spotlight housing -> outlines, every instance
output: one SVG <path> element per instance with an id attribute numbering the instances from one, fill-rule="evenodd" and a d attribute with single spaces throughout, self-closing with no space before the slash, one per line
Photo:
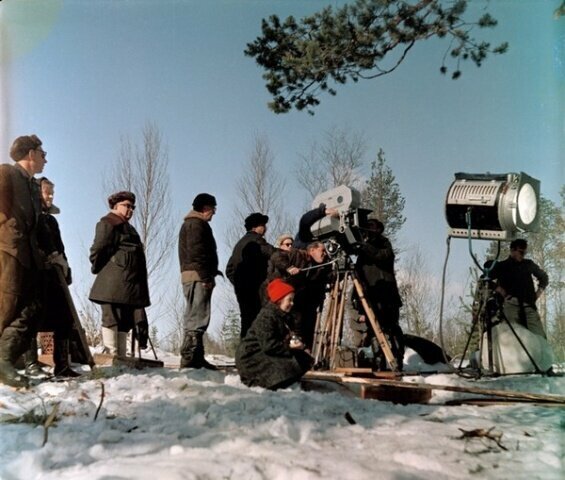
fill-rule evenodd
<path id="1" fill-rule="evenodd" d="M 534 232 L 538 230 L 539 224 L 539 209 L 540 181 L 522 172 L 502 174 L 472 174 L 459 172 L 455 174 L 455 180 L 448 190 L 445 207 L 445 213 L 448 226 L 448 235 L 452 237 L 467 238 L 470 234 L 471 238 L 494 240 L 513 240 L 520 232 Z"/>

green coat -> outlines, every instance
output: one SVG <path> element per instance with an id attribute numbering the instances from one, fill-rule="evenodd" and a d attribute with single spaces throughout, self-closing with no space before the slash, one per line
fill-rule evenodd
<path id="1" fill-rule="evenodd" d="M 240 342 L 236 355 L 236 365 L 242 382 L 248 386 L 258 386 L 270 389 L 274 389 L 287 386 L 299 380 L 310 367 L 311 363 L 311 357 L 301 350 L 291 349 L 289 343 L 291 332 L 288 326 L 294 323 L 293 314 L 283 312 L 273 302 L 263 307 L 244 338 Z"/>
<path id="2" fill-rule="evenodd" d="M 110 213 L 98 222 L 94 241 L 90 251 L 91 272 L 97 275 L 89 296 L 90 300 L 98 304 L 106 303 L 127 305 L 137 307 L 145 307 L 150 305 L 147 277 L 146 259 L 142 242 L 135 228 L 116 214 Z"/>

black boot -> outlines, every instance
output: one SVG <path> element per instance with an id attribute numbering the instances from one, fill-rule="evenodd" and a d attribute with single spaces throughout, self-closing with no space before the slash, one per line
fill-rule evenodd
<path id="1" fill-rule="evenodd" d="M 58 377 L 79 377 L 81 374 L 71 369 L 69 362 L 69 339 L 65 338 L 61 339 L 59 334 L 55 333 L 54 338 L 54 351 L 53 355 L 54 363 L 54 374 Z"/>
<path id="2" fill-rule="evenodd" d="M 37 337 L 34 335 L 30 343 L 30 348 L 23 354 L 25 369 L 25 375 L 33 377 L 45 378 L 49 376 L 47 372 L 43 370 L 42 365 L 39 363 L 37 351 L 38 350 Z"/>
<path id="3" fill-rule="evenodd" d="M 203 333 L 196 331 L 186 332 L 181 351 L 181 355 L 180 368 L 203 368 L 213 370 L 217 370 L 217 367 L 207 362 L 204 356 Z"/>
<path id="4" fill-rule="evenodd" d="M 180 368 L 201 368 L 198 361 L 197 354 L 197 336 L 196 332 L 186 332 L 181 349 L 181 353 Z"/>

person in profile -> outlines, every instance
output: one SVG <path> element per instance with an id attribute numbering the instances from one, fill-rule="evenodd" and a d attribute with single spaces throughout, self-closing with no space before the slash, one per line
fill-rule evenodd
<path id="1" fill-rule="evenodd" d="M 262 308 L 246 335 L 241 341 L 236 352 L 236 365 L 242 382 L 249 387 L 258 386 L 272 390 L 288 387 L 299 380 L 310 368 L 313 362 L 312 357 L 305 350 L 305 345 L 293 330 L 294 320 L 292 310 L 294 298 L 294 288 L 289 284 L 278 278 L 270 282 L 267 287 L 267 293 L 270 303 Z"/>
<path id="2" fill-rule="evenodd" d="M 192 209 L 185 217 L 179 233 L 179 240 L 178 247 L 183 293 L 186 301 L 186 305 L 183 317 L 183 341 L 181 347 L 180 368 L 203 368 L 213 370 L 218 369 L 206 360 L 204 348 L 204 336 L 210 323 L 212 294 L 216 284 L 215 277 L 222 274 L 218 269 L 218 261 L 217 246 L 210 223 L 216 212 L 217 204 L 216 199 L 213 195 L 206 193 L 199 193 L 193 200 Z"/>
<path id="3" fill-rule="evenodd" d="M 322 308 L 326 293 L 326 288 L 330 280 L 332 273 L 331 265 L 326 263 L 327 255 L 324 244 L 319 241 L 313 241 L 305 249 L 293 248 L 289 251 L 280 251 L 280 255 L 271 257 L 271 266 L 268 277 L 268 281 L 279 278 L 292 285 L 295 290 L 294 304 L 295 320 L 295 330 L 302 339 L 308 349 L 313 348 L 314 334 L 318 309 Z"/>
<path id="4" fill-rule="evenodd" d="M 37 327 L 37 312 L 40 306 L 38 296 L 40 273 L 44 261 L 37 245 L 37 226 L 41 208 L 39 188 L 33 176 L 42 172 L 45 165 L 47 152 L 43 150 L 41 140 L 35 135 L 18 136 L 11 145 L 10 156 L 16 165 L 0 164 L 0 382 L 13 387 L 28 387 L 29 377 L 19 374 L 15 366 L 18 359 L 29 347 Z"/>
<path id="5" fill-rule="evenodd" d="M 261 287 L 267 276 L 268 262 L 275 249 L 265 239 L 269 217 L 258 212 L 249 215 L 244 222 L 246 233 L 236 244 L 226 267 L 226 276 L 233 285 L 240 311 L 241 324 L 240 337 L 243 338 L 261 309 Z"/>

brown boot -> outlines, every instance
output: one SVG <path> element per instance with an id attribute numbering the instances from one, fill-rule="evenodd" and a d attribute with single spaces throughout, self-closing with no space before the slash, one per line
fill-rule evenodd
<path id="1" fill-rule="evenodd" d="M 0 359 L 0 383 L 17 388 L 25 388 L 29 387 L 29 380 L 25 375 L 20 375 L 10 362 Z"/>
<path id="2" fill-rule="evenodd" d="M 23 338 L 16 332 L 11 329 L 6 328 L 0 337 L 0 383 L 18 388 L 25 388 L 29 386 L 29 379 L 25 376 L 18 373 L 15 367 L 15 362 L 21 355 L 27 341 L 24 336 Z"/>

